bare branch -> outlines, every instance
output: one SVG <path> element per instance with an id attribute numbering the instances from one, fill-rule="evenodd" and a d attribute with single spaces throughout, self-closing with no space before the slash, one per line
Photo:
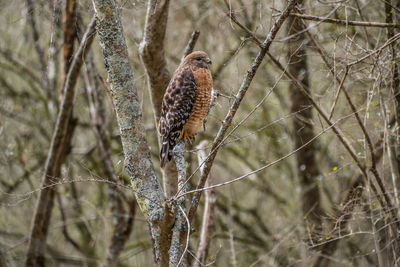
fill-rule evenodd
<path id="1" fill-rule="evenodd" d="M 146 17 L 146 22 L 144 30 L 144 34 L 142 42 L 140 43 L 139 52 L 141 59 L 145 67 L 151 99 L 153 104 L 153 108 L 155 115 L 155 119 L 157 124 L 161 113 L 162 99 L 170 78 L 169 72 L 166 65 L 164 46 L 164 42 L 168 16 L 169 0 L 149 0 Z"/>
<path id="2" fill-rule="evenodd" d="M 200 34 L 200 31 L 197 31 L 197 30 L 193 32 L 186 47 L 181 60 L 185 59 L 183 58 L 185 57 L 192 52 L 193 52 L 193 50 Z"/>
<path id="3" fill-rule="evenodd" d="M 67 221 L 66 216 L 63 206 L 62 200 L 59 192 L 56 191 L 56 195 L 57 201 L 60 211 L 62 222 L 62 230 L 64 237 L 77 251 L 81 251 L 82 249 L 78 243 L 70 236 L 68 229 L 66 219 Z"/>
<path id="4" fill-rule="evenodd" d="M 330 256 L 334 254 L 337 248 L 340 239 L 335 239 L 340 233 L 344 233 L 347 225 L 349 221 L 349 217 L 352 215 L 352 211 L 357 207 L 356 203 L 361 196 L 365 187 L 365 180 L 361 174 L 355 180 L 350 187 L 348 192 L 341 204 L 342 209 L 340 209 L 335 217 L 337 220 L 331 227 L 332 230 L 329 236 L 333 237 L 332 241 L 326 243 L 322 245 L 320 254 L 314 263 L 313 267 L 321 267 L 326 266 L 330 260 Z M 382 134 L 379 140 L 375 143 L 374 147 L 376 147 L 375 154 L 375 158 L 378 163 L 381 160 L 383 155 L 383 148 L 382 144 L 384 140 L 384 135 Z M 394 124 L 394 117 L 390 120 L 389 125 Z"/>
<path id="5" fill-rule="evenodd" d="M 77 4 L 76 0 L 67 0 L 66 2 L 64 16 L 64 41 L 62 47 L 63 54 L 62 59 L 62 63 L 63 69 L 61 73 L 62 74 L 61 79 L 61 84 L 63 85 L 70 66 L 73 55 L 74 49 L 74 41 L 76 37 L 76 32 L 77 12 L 76 7 L 77 9 Z"/>
<path id="6" fill-rule="evenodd" d="M 49 85 L 48 78 L 46 70 L 46 66 L 44 53 L 42 48 L 40 44 L 39 35 L 36 24 L 34 3 L 30 0 L 26 0 L 28 11 L 28 17 L 29 23 L 31 27 L 33 37 L 35 48 L 38 58 L 41 70 L 42 78 L 42 87 L 43 85 L 45 92 L 49 92 L 50 88 L 48 88 Z"/>
<path id="7" fill-rule="evenodd" d="M 308 98 L 310 102 L 322 117 L 332 128 L 335 133 L 348 152 L 356 163 L 363 175 L 366 180 L 368 179 L 366 169 L 357 156 L 354 149 L 344 136 L 340 129 L 335 126 L 329 118 L 329 116 L 313 99 L 309 94 L 306 89 L 290 72 L 286 71 L 284 67 L 280 63 L 277 59 L 275 59 L 272 55 L 268 54 L 270 58 L 278 68 L 284 72 L 287 77 L 293 81 L 297 89 L 298 89 Z M 395 219 L 397 217 L 393 208 L 391 208 L 391 202 L 386 193 L 384 193 L 385 200 L 383 200 L 381 195 L 378 193 L 377 189 L 373 183 L 370 183 L 371 187 L 378 198 L 380 202 L 384 207 L 388 206 L 388 211 L 390 211 Z M 348 64 L 348 67 L 359 63 L 367 58 L 372 55 L 383 49 L 400 37 L 400 33 L 389 40 L 379 48 L 370 53 L 358 60 Z M 254 41 L 258 44 L 261 42 L 255 37 L 247 28 L 240 24 L 238 24 L 239 26 L 251 35 Z M 371 168 L 378 183 L 381 181 L 379 174 L 372 168 Z M 380 184 L 381 188 L 384 188 L 382 184 Z M 362 129 L 364 125 L 360 125 Z M 356 110 L 355 114 L 359 113 Z M 232 20 L 236 23 L 238 21 Z M 323 52 L 322 55 L 326 55 Z M 383 192 L 387 192 L 384 189 Z"/>
<path id="8" fill-rule="evenodd" d="M 205 262 L 207 258 L 208 251 L 211 238 L 210 238 L 213 225 L 216 199 L 215 194 L 212 190 L 207 190 L 205 193 L 205 197 L 204 204 L 205 202 L 200 235 L 198 245 L 198 247 L 193 265 L 193 267 L 200 267 L 200 264 Z M 197 156 L 199 165 L 201 165 L 206 160 L 208 153 L 207 149 L 208 145 L 208 141 L 204 140 L 196 147 L 198 150 Z M 206 187 L 210 185 L 211 181 L 210 176 L 206 183 Z M 204 168 L 204 164 L 200 169 L 200 173 L 202 173 Z"/>
<path id="9" fill-rule="evenodd" d="M 332 119 L 333 114 L 338 100 L 339 98 L 340 93 L 343 87 L 344 82 L 348 74 L 349 70 L 349 68 L 345 68 L 345 72 L 342 77 L 340 81 L 338 89 L 336 91 L 335 98 L 330 111 L 329 115 L 329 119 Z M 332 74 L 335 75 L 337 78 L 336 74 L 337 73 Z"/>
<path id="10" fill-rule="evenodd" d="M 303 14 L 297 13 L 292 13 L 291 16 L 293 16 L 307 20 L 316 21 L 321 21 L 321 22 L 337 24 L 348 26 L 355 26 L 368 27 L 389 28 L 400 28 L 400 24 L 390 23 L 373 22 L 357 21 L 351 21 L 336 19 L 329 18 L 325 17 L 321 17 Z"/>
<path id="11" fill-rule="evenodd" d="M 59 176 L 60 169 L 64 155 L 66 141 L 65 139 L 68 134 L 68 127 L 70 119 L 75 91 L 75 87 L 78 76 L 83 60 L 89 49 L 95 35 L 95 22 L 93 18 L 74 58 L 67 76 L 64 89 L 64 97 L 57 120 L 45 166 L 45 171 L 42 184 L 44 187 L 50 184 L 51 180 Z M 50 222 L 51 214 L 54 198 L 54 190 L 50 188 L 40 191 L 29 240 L 28 251 L 26 262 L 26 266 L 42 266 L 44 263 L 44 254 L 48 227 Z"/>

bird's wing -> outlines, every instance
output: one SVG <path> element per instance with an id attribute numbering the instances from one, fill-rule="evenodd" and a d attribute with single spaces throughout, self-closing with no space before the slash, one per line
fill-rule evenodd
<path id="1" fill-rule="evenodd" d="M 167 91 L 163 99 L 162 111 L 159 128 L 160 135 L 171 140 L 177 140 L 182 130 L 182 129 L 190 115 L 194 105 L 197 87 L 193 73 L 190 67 L 183 67 L 175 73 L 168 86 Z M 176 145 L 173 143 L 169 145 Z"/>

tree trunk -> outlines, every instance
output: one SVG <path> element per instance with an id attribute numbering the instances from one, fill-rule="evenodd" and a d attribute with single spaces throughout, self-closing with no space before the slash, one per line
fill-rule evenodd
<path id="1" fill-rule="evenodd" d="M 103 52 L 106 69 L 109 77 L 111 95 L 113 102 L 121 135 L 121 140 L 125 157 L 125 168 L 131 178 L 131 183 L 139 206 L 149 224 L 153 243 L 153 248 L 155 260 L 159 265 L 164 266 L 168 265 L 168 249 L 170 245 L 168 241 L 168 233 L 170 233 L 173 221 L 173 214 L 168 210 L 162 190 L 161 186 L 156 176 L 145 134 L 142 118 L 141 106 L 139 101 L 132 70 L 129 62 L 128 53 L 120 17 L 114 0 L 93 0 L 97 21 L 97 28 L 100 42 Z"/>
<path id="2" fill-rule="evenodd" d="M 320 200 L 320 196 L 317 178 L 319 174 L 318 166 L 315 157 L 317 151 L 314 141 L 296 153 L 296 157 L 297 171 L 300 182 L 301 189 L 302 209 L 305 220 L 315 227 L 319 227 L 321 223 Z M 299 34 L 297 33 L 303 30 L 302 23 L 295 17 L 291 15 L 288 19 L 288 28 L 287 32 L 288 36 L 296 35 L 288 41 L 288 71 L 302 83 L 309 94 L 309 83 L 306 48 L 305 43 L 306 37 L 304 33 Z M 299 148 L 312 138 L 314 137 L 312 109 L 310 108 L 296 114 L 293 120 L 293 138 L 295 149 Z M 289 86 L 291 102 L 291 112 L 294 113 L 300 111 L 311 104 L 308 100 L 296 87 L 293 82 Z"/>

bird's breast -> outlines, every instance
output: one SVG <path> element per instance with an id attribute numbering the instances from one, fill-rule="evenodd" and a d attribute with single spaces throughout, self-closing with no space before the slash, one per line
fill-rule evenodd
<path id="1" fill-rule="evenodd" d="M 213 84 L 211 73 L 208 69 L 200 68 L 193 71 L 194 76 L 196 85 L 196 93 L 193 107 L 191 113 L 185 126 L 186 130 L 194 135 L 201 130 L 203 126 L 203 122 L 208 112 Z"/>

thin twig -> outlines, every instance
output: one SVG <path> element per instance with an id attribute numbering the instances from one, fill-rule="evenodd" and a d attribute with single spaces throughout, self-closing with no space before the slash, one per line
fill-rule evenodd
<path id="1" fill-rule="evenodd" d="M 329 113 L 329 119 L 332 119 L 333 114 L 341 91 L 343 87 L 344 82 L 348 74 L 349 70 L 350 69 L 346 67 L 345 69 L 345 73 L 343 75 L 338 88 L 336 91 L 335 100 L 334 98 L 334 103 L 332 105 L 331 109 Z"/>
<path id="2" fill-rule="evenodd" d="M 335 72 L 326 55 L 322 48 L 317 42 L 311 33 L 308 30 L 307 34 L 309 38 L 320 55 L 324 61 L 331 73 L 340 84 L 337 94 L 337 98 L 341 88 L 352 111 L 353 111 L 357 121 L 362 131 L 367 142 L 370 153 L 371 161 L 371 166 L 369 169 L 373 174 L 386 202 L 388 211 L 392 211 L 393 218 L 397 218 L 397 216 L 393 209 L 392 201 L 388 194 L 384 184 L 383 180 L 380 175 L 376 168 L 376 161 L 374 151 L 374 147 L 371 138 L 366 129 L 364 124 L 361 119 L 354 104 L 351 99 L 346 89 L 343 85 L 343 83 L 352 66 L 357 63 L 351 63 L 346 66 L 345 72 L 341 80 Z M 391 43 L 389 40 L 383 45 L 374 51 L 379 51 Z M 378 195 L 376 191 L 374 184 L 370 184 L 375 193 Z M 330 116 L 332 116 L 334 106 L 332 106 L 331 112 Z M 367 55 L 368 56 L 375 52 L 373 52 Z M 400 37 L 400 34 L 396 35 Z M 361 60 L 357 62 L 358 64 Z M 364 59 L 367 57 L 363 57 Z M 337 101 L 337 99 L 334 100 Z M 383 206 L 386 207 L 386 205 Z"/>
<path id="3" fill-rule="evenodd" d="M 322 135 L 329 130 L 334 127 L 334 125 L 338 123 L 340 120 L 326 128 L 318 134 L 308 141 L 301 146 L 282 157 L 270 163 L 250 172 L 233 179 L 229 180 L 225 182 L 201 188 L 197 188 L 178 195 L 178 198 L 182 197 L 185 195 L 212 189 L 230 184 L 241 180 L 253 174 L 255 174 L 263 170 L 279 163 L 287 158 L 288 158 L 296 153 L 300 150 L 307 146 Z M 347 116 L 346 117 L 353 115 L 351 114 Z"/>
<path id="4" fill-rule="evenodd" d="M 78 251 L 82 251 L 82 249 L 78 243 L 74 240 L 73 239 L 69 234 L 67 226 L 65 211 L 64 210 L 61 197 L 59 192 L 56 192 L 57 201 L 59 206 L 62 222 L 62 231 L 65 239 Z"/>
<path id="5" fill-rule="evenodd" d="M 186 239 L 185 247 L 183 251 L 179 261 L 177 265 L 177 267 L 180 265 L 188 249 L 190 236 L 191 228 L 190 222 L 182 207 L 179 204 L 178 206 L 183 215 L 185 219 L 187 224 Z"/>
<path id="6" fill-rule="evenodd" d="M 330 23 L 343 25 L 348 26 L 356 26 L 369 27 L 390 28 L 399 28 L 400 24 L 390 23 L 373 22 L 357 21 L 349 21 L 345 20 L 335 19 L 324 17 L 314 16 L 305 14 L 295 13 L 291 13 L 291 16 L 293 16 L 307 20 L 316 21 L 320 21 L 326 23 Z"/>
<path id="7" fill-rule="evenodd" d="M 28 17 L 29 23 L 31 27 L 33 38 L 35 48 L 38 58 L 40 66 L 42 77 L 42 84 L 46 92 L 50 91 L 49 90 L 48 85 L 49 87 L 48 75 L 47 77 L 45 58 L 43 50 L 40 44 L 39 32 L 38 32 L 36 23 L 35 14 L 35 10 L 34 3 L 30 0 L 26 0 L 28 11 Z"/>
<path id="8" fill-rule="evenodd" d="M 385 48 L 393 43 L 399 39 L 400 39 L 400 33 L 398 33 L 391 38 L 386 41 L 382 46 L 376 49 L 364 56 L 347 64 L 350 67 L 354 65 L 358 64 L 368 58 L 378 53 L 379 53 Z"/>
<path id="9" fill-rule="evenodd" d="M 204 209 L 200 234 L 199 238 L 198 247 L 195 258 L 197 260 L 193 263 L 193 267 L 199 267 L 203 263 L 204 263 L 207 257 L 210 242 L 211 230 L 212 227 L 216 201 L 215 194 L 212 190 L 208 190 L 205 192 Z M 208 145 L 208 141 L 204 140 L 196 147 L 198 150 L 198 154 L 197 152 L 199 166 L 201 165 L 207 157 L 208 153 L 207 149 Z M 206 181 L 206 186 L 210 185 L 211 181 L 210 177 Z M 202 173 L 204 169 L 204 165 L 203 164 L 199 171 Z"/>
<path id="10" fill-rule="evenodd" d="M 269 53 L 268 55 L 274 64 L 285 73 L 288 78 L 292 80 L 298 89 L 307 97 L 310 102 L 316 109 L 321 116 L 330 126 L 333 125 L 332 129 L 353 159 L 366 179 L 368 180 L 365 166 L 361 163 L 356 154 L 354 149 L 344 136 L 340 129 L 334 126 L 329 117 L 326 113 L 313 99 L 309 94 L 306 89 L 301 82 L 300 82 L 280 64 L 280 62 L 271 55 Z M 378 192 L 377 189 L 373 183 L 371 183 L 371 187 L 377 197 L 382 205 L 386 206 L 384 201 L 381 196 Z M 254 41 L 258 44 L 260 43 L 257 39 L 252 32 L 242 25 L 238 24 L 239 26 L 251 35 Z M 379 50 L 383 49 L 385 47 L 394 41 L 394 37 L 392 39 L 381 46 Z M 378 182 L 380 177 L 378 173 L 374 170 L 374 175 L 376 175 Z M 363 60 L 375 53 L 373 52 L 362 58 Z M 354 63 L 355 64 L 361 62 L 360 60 Z M 386 201 L 389 198 L 384 196 Z M 390 199 L 388 203 L 389 207 L 390 205 Z M 390 207 L 389 210 L 394 211 Z M 353 113 L 358 113 L 357 111 Z M 394 215 L 394 212 L 391 213 Z M 395 218 L 398 216 L 394 216 Z"/>

